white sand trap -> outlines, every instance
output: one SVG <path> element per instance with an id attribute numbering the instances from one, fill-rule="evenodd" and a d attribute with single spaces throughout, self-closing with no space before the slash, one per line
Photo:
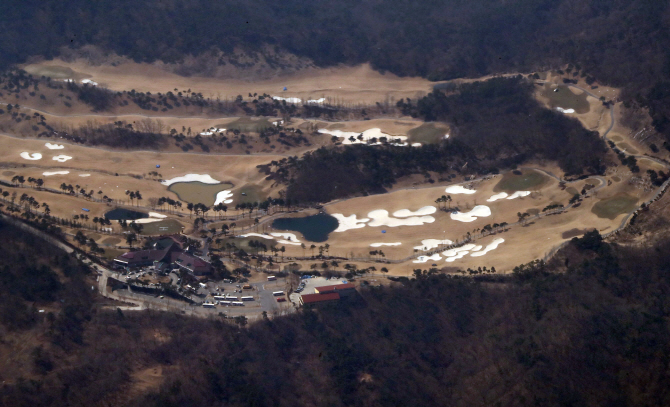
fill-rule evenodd
<path id="1" fill-rule="evenodd" d="M 53 150 L 64 149 L 64 145 L 53 144 L 48 142 L 45 145 L 47 148 Z"/>
<path id="2" fill-rule="evenodd" d="M 509 200 L 511 200 L 520 197 L 524 197 L 529 195 L 532 193 L 529 191 L 518 191 L 508 197 L 506 198 Z"/>
<path id="3" fill-rule="evenodd" d="M 496 238 L 489 245 L 488 244 L 484 250 L 476 252 L 471 254 L 472 257 L 478 257 L 483 256 L 490 251 L 495 250 L 499 245 L 505 241 L 503 238 Z"/>
<path id="4" fill-rule="evenodd" d="M 300 241 L 295 234 L 291 233 L 271 233 L 271 235 L 276 237 L 285 238 L 282 240 L 277 240 L 277 242 L 282 244 L 297 245 L 301 245 Z"/>
<path id="5" fill-rule="evenodd" d="M 39 160 L 42 158 L 42 154 L 38 153 L 33 153 L 23 152 L 21 153 L 20 154 L 21 158 L 28 160 Z"/>
<path id="6" fill-rule="evenodd" d="M 240 237 L 258 237 L 270 240 L 272 240 L 275 238 L 273 237 L 268 235 L 255 233 L 247 233 L 249 234 L 240 235 Z"/>
<path id="7" fill-rule="evenodd" d="M 93 81 L 89 79 L 83 79 L 81 82 L 84 84 L 89 84 L 93 86 L 98 86 L 98 83 Z"/>
<path id="8" fill-rule="evenodd" d="M 483 246 L 482 245 L 478 245 L 476 246 L 470 251 L 475 252 L 481 250 Z"/>
<path id="9" fill-rule="evenodd" d="M 441 260 L 441 258 L 439 254 L 437 253 L 430 256 L 419 256 L 415 261 L 414 259 L 413 263 L 425 263 L 430 260 L 436 261 Z"/>
<path id="10" fill-rule="evenodd" d="M 337 213 L 330 215 L 337 219 L 338 223 L 338 228 L 333 232 L 344 232 L 351 229 L 357 229 L 365 227 L 365 223 L 371 219 L 367 218 L 357 219 L 355 214 L 346 217 L 342 214 Z"/>
<path id="11" fill-rule="evenodd" d="M 446 258 L 446 262 L 452 262 L 458 259 L 462 258 L 466 255 L 472 250 L 479 250 L 477 245 L 472 244 L 467 244 L 458 248 L 448 250 L 442 253 Z"/>
<path id="12" fill-rule="evenodd" d="M 444 139 L 449 139 L 450 135 L 451 134 L 445 134 Z"/>
<path id="13" fill-rule="evenodd" d="M 440 245 L 448 245 L 453 243 L 452 241 L 447 239 L 443 240 L 435 239 L 426 239 L 421 241 L 421 245 L 413 247 L 415 248 L 413 249 L 427 251 L 436 248 Z"/>
<path id="14" fill-rule="evenodd" d="M 468 189 L 460 185 L 452 185 L 454 186 L 450 186 L 445 189 L 445 192 L 451 194 L 472 194 L 476 193 L 476 190 Z"/>
<path id="15" fill-rule="evenodd" d="M 374 247 L 391 246 L 399 246 L 403 243 L 399 242 L 394 242 L 392 243 L 374 243 L 370 244 L 370 247 Z"/>
<path id="16" fill-rule="evenodd" d="M 92 175 L 90 174 L 79 174 L 79 177 L 89 177 Z"/>
<path id="17" fill-rule="evenodd" d="M 202 132 L 198 134 L 202 135 L 207 136 L 217 133 L 221 133 L 226 131 L 226 129 L 224 128 L 219 128 L 213 127 L 211 128 L 207 130 L 209 131 Z"/>
<path id="18" fill-rule="evenodd" d="M 327 99 L 323 97 L 318 99 L 313 99 L 307 100 L 307 103 L 310 104 L 321 104 L 325 102 L 326 100 Z"/>
<path id="19" fill-rule="evenodd" d="M 569 114 L 575 113 L 575 110 L 570 108 L 571 109 L 564 109 L 560 107 L 556 107 L 556 110 L 562 113 Z"/>
<path id="20" fill-rule="evenodd" d="M 382 209 L 369 212 L 367 216 L 372 219 L 368 224 L 369 226 L 373 227 L 386 226 L 390 227 L 409 226 L 420 226 L 426 223 L 432 223 L 436 220 L 431 216 L 414 216 L 400 219 L 389 217 L 388 211 Z"/>
<path id="21" fill-rule="evenodd" d="M 55 161 L 61 162 L 62 163 L 72 159 L 72 157 L 65 155 L 58 155 L 51 158 Z"/>
<path id="22" fill-rule="evenodd" d="M 161 221 L 163 219 L 157 218 L 144 218 L 135 220 L 133 221 L 138 224 L 143 224 L 157 222 Z M 128 222 L 129 225 L 132 222 Z"/>
<path id="23" fill-rule="evenodd" d="M 475 221 L 479 217 L 487 217 L 491 215 L 491 211 L 489 207 L 485 205 L 477 205 L 470 211 L 466 213 L 457 212 L 450 215 L 453 220 L 464 222 L 471 222 Z"/>
<path id="24" fill-rule="evenodd" d="M 373 128 L 360 132 L 351 132 L 336 130 L 319 129 L 318 132 L 324 134 L 329 134 L 343 139 L 341 144 L 359 144 L 366 143 L 373 138 L 379 139 L 385 137 L 390 142 L 398 140 L 403 143 L 396 143 L 394 145 L 407 146 L 406 139 L 407 141 L 407 136 L 392 136 L 383 132 L 378 128 Z M 380 140 L 372 144 L 374 145 L 378 145 L 382 144 Z M 352 136 L 355 140 L 353 141 L 349 140 Z M 360 135 L 362 139 L 358 139 Z"/>
<path id="25" fill-rule="evenodd" d="M 415 143 L 412 143 L 411 146 L 414 147 L 421 147 L 422 145 L 422 143 L 418 143 L 419 142 Z"/>
<path id="26" fill-rule="evenodd" d="M 156 218 L 165 218 L 168 216 L 154 212 L 150 212 L 148 213 L 149 217 Z"/>
<path id="27" fill-rule="evenodd" d="M 411 211 L 407 209 L 403 209 L 393 212 L 393 216 L 397 217 L 401 217 L 418 216 L 430 215 L 436 212 L 438 210 L 433 206 L 426 206 L 421 208 L 416 211 Z"/>
<path id="28" fill-rule="evenodd" d="M 65 171 L 67 170 L 63 171 L 53 171 L 49 172 L 49 171 L 43 173 L 44 176 L 61 175 L 65 175 L 69 174 L 69 171 Z"/>
<path id="29" fill-rule="evenodd" d="M 503 192 L 493 195 L 488 199 L 487 198 L 487 202 L 493 202 L 497 200 L 503 199 L 508 197 L 508 194 L 504 192 Z"/>
<path id="30" fill-rule="evenodd" d="M 275 100 L 285 101 L 288 103 L 295 103 L 293 104 L 301 103 L 301 99 L 300 98 L 292 97 L 287 98 L 275 96 L 273 96 L 271 97 Z"/>
<path id="31" fill-rule="evenodd" d="M 162 181 L 162 185 L 168 186 L 174 183 L 181 182 L 201 182 L 207 184 L 219 184 L 220 181 L 213 179 L 210 175 L 206 174 L 186 174 L 186 175 Z"/>
<path id="32" fill-rule="evenodd" d="M 229 190 L 225 190 L 217 193 L 216 198 L 214 205 L 218 205 L 219 203 L 223 203 L 228 204 L 233 202 L 233 200 L 229 198 L 233 197 L 233 193 Z"/>

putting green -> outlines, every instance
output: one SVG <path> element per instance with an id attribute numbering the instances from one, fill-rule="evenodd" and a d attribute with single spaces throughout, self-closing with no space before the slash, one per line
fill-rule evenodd
<path id="1" fill-rule="evenodd" d="M 425 123 L 411 130 L 406 134 L 408 134 L 410 143 L 414 143 L 431 144 L 437 143 L 444 138 L 444 136 L 449 132 L 448 128 L 431 123 Z"/>
<path id="2" fill-rule="evenodd" d="M 213 127 L 221 128 L 225 128 L 229 130 L 238 130 L 241 132 L 253 132 L 258 133 L 272 126 L 272 125 L 268 120 L 264 118 L 260 119 L 255 119 L 249 118 L 243 117 L 245 118 L 240 118 L 228 124 L 222 124 L 216 125 Z"/>
<path id="3" fill-rule="evenodd" d="M 534 170 L 524 170 L 519 174 L 515 174 L 511 172 L 506 173 L 494 188 L 494 192 L 509 192 L 523 191 L 537 189 L 548 182 L 550 178 Z"/>
<path id="4" fill-rule="evenodd" d="M 541 93 L 542 96 L 547 98 L 552 109 L 559 107 L 565 109 L 574 109 L 576 113 L 581 114 L 590 112 L 590 106 L 587 100 L 587 94 L 584 93 L 577 95 L 571 91 L 569 87 L 560 84 L 557 88 L 553 88 L 547 83 Z"/>
<path id="5" fill-rule="evenodd" d="M 171 219 L 167 219 L 156 222 L 142 224 L 143 228 L 141 234 L 144 235 L 164 235 L 177 233 L 181 232 L 184 228 L 182 224 L 175 220 Z"/>
<path id="6" fill-rule="evenodd" d="M 244 186 L 239 189 L 234 191 L 234 203 L 239 203 L 260 202 L 264 201 L 267 197 L 267 195 L 259 185 L 249 184 Z"/>
<path id="7" fill-rule="evenodd" d="M 627 213 L 635 209 L 638 199 L 623 193 L 624 194 L 619 194 L 612 197 L 601 200 L 594 205 L 591 210 L 595 214 L 600 218 L 606 218 L 612 220 L 621 214 Z"/>
<path id="8" fill-rule="evenodd" d="M 168 190 L 175 193 L 179 198 L 179 199 L 188 203 L 201 203 L 208 206 L 212 206 L 215 202 L 217 193 L 226 190 L 230 189 L 234 186 L 230 183 L 212 184 L 207 184 L 195 181 L 197 182 L 180 182 L 172 184 L 168 187 Z"/>

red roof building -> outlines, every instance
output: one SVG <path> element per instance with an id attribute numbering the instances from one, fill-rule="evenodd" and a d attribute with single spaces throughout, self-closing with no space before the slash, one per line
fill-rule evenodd
<path id="1" fill-rule="evenodd" d="M 315 293 L 320 294 L 334 293 L 338 293 L 342 296 L 346 296 L 354 292 L 355 288 L 355 285 L 351 283 L 347 283 L 343 284 L 331 285 L 327 286 L 315 287 Z"/>
<path id="2" fill-rule="evenodd" d="M 300 305 L 308 305 L 326 302 L 333 301 L 337 301 L 340 299 L 340 295 L 336 292 L 321 294 L 309 294 L 301 295 L 300 300 Z"/>

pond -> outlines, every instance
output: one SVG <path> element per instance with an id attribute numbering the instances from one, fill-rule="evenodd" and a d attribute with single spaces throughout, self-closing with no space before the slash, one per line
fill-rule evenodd
<path id="1" fill-rule="evenodd" d="M 313 242 L 323 242 L 327 240 L 329 233 L 333 232 L 339 225 L 338 219 L 324 213 L 305 217 L 295 218 L 284 218 L 276 219 L 272 224 L 272 228 L 276 230 L 292 231 L 296 231 L 302 234 L 306 240 Z"/>
<path id="2" fill-rule="evenodd" d="M 168 190 L 175 193 L 179 199 L 188 203 L 201 203 L 208 206 L 212 206 L 216 200 L 217 193 L 222 191 L 231 189 L 233 185 L 229 183 L 213 184 L 207 184 L 197 181 L 192 182 L 179 182 L 171 184 L 168 188 Z"/>
<path id="3" fill-rule="evenodd" d="M 122 208 L 116 208 L 104 214 L 104 217 L 110 220 L 133 220 L 145 218 L 149 217 L 147 213 L 139 212 L 126 209 Z"/>

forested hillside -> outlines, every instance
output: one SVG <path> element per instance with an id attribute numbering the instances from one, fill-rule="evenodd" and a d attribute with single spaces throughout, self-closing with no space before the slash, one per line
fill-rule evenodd
<path id="1" fill-rule="evenodd" d="M 604 243 L 596 231 L 574 240 L 548 265 L 537 263 L 517 268 L 513 276 L 498 276 L 473 270 L 474 277 L 450 277 L 419 269 L 412 280 L 402 279 L 393 287 L 361 289 L 360 296 L 344 303 L 249 325 L 183 317 L 169 313 L 137 313 L 91 307 L 91 297 L 74 262 L 11 227 L 3 225 L 0 253 L 16 265 L 11 273 L 20 290 L 11 296 L 15 303 L 35 304 L 26 321 L 17 325 L 3 317 L 0 327 L 3 336 L 0 351 L 11 356 L 11 364 L 0 363 L 0 405 L 20 407 L 113 405 L 118 406 L 378 406 L 462 405 L 467 406 L 526 405 L 558 406 L 669 405 L 670 332 L 666 323 L 670 310 L 665 297 L 670 288 L 670 245 L 663 241 L 655 247 L 628 249 Z M 58 276 L 62 284 L 51 283 L 52 298 L 43 291 L 21 292 L 21 281 L 37 269 L 45 276 Z M 158 383 L 143 381 L 143 372 L 163 370 Z M 51 315 L 37 314 L 35 307 L 47 307 Z M 32 255 L 31 259 L 11 253 L 19 249 Z M 3 297 L 9 291 L 3 284 Z"/>
<path id="2" fill-rule="evenodd" d="M 179 62 L 185 55 L 210 53 L 215 60 L 218 51 L 231 52 L 236 47 L 252 52 L 268 45 L 314 60 L 319 65 L 371 62 L 374 68 L 402 75 L 416 75 L 436 79 L 479 76 L 504 72 L 527 72 L 573 64 L 575 74 L 592 76 L 603 82 L 626 89 L 626 100 L 651 107 L 658 129 L 670 138 L 668 91 L 670 80 L 670 53 L 666 46 L 670 41 L 670 12 L 668 0 L 629 1 L 625 0 L 532 0 L 410 1 L 398 0 L 287 1 L 129 0 L 74 0 L 64 3 L 58 0 L 29 1 L 7 0 L 0 3 L 0 67 L 21 62 L 36 54 L 49 58 L 59 54 L 61 47 L 78 48 L 89 44 L 141 61 Z"/>

